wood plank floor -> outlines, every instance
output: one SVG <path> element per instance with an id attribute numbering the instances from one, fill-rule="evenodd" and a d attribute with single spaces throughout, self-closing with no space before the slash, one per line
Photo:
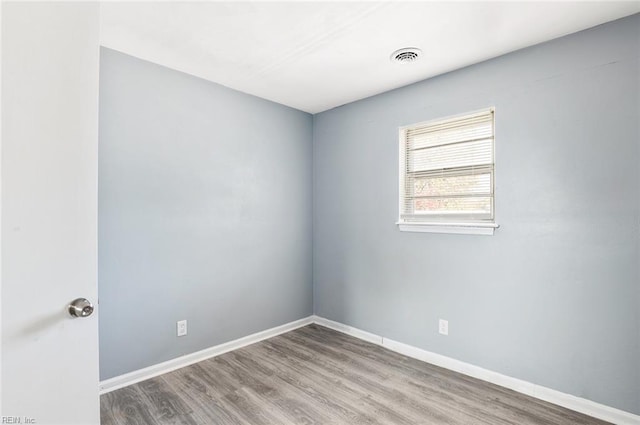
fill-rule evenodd
<path id="1" fill-rule="evenodd" d="M 382 424 L 414 425 L 419 424 L 517 424 L 601 424 L 605 422 L 472 378 L 413 359 L 317 325 L 311 325 L 101 396 L 101 425 L 125 425 L 278 424 L 331 424 L 335 425 Z"/>

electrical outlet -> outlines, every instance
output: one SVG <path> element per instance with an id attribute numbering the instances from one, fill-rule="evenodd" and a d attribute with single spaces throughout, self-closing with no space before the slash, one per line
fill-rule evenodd
<path id="1" fill-rule="evenodd" d="M 448 335 L 448 321 L 443 319 L 439 319 L 439 333 L 443 335 Z"/>
<path id="2" fill-rule="evenodd" d="M 182 320 L 177 322 L 177 335 L 178 337 L 187 335 L 187 320 Z"/>

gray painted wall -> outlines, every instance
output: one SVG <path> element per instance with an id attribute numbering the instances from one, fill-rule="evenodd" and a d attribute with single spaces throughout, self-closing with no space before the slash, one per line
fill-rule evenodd
<path id="1" fill-rule="evenodd" d="M 101 50 L 99 173 L 99 274 L 101 379 L 113 377 L 310 315 L 312 311 L 311 242 L 311 165 L 312 115 L 247 95 L 110 50 Z M 176 320 L 188 319 L 189 335 L 176 338 Z"/>
<path id="2" fill-rule="evenodd" d="M 639 224 L 640 220 L 639 91 L 640 14 L 316 115 L 314 121 L 314 305 L 318 315 L 517 378 L 640 414 L 640 327 Z M 396 226 L 398 187 L 398 126 L 479 109 L 496 106 L 496 215 L 501 227 L 493 237 L 399 232 Z M 437 333 L 437 318 L 449 319 L 450 333 L 448 338 Z"/>
<path id="3" fill-rule="evenodd" d="M 575 395 L 640 414 L 640 68 L 640 14 L 316 115 L 309 115 L 103 48 L 101 62 L 99 182 L 99 263 L 101 379 L 112 377 L 312 314 L 312 276 L 315 314 L 463 361 Z M 398 232 L 397 226 L 398 126 L 482 108 L 496 106 L 496 215 L 501 227 L 493 237 Z M 189 319 L 189 336 L 175 337 L 175 321 Z M 449 319 L 450 336 L 437 335 L 437 318 Z M 313 212 L 313 276 L 311 219 Z"/>

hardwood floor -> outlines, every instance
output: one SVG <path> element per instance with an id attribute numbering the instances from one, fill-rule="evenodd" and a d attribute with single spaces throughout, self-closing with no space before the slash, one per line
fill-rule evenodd
<path id="1" fill-rule="evenodd" d="M 330 424 L 334 425 L 383 424 L 413 425 L 418 424 L 518 424 L 605 424 L 599 420 L 469 377 L 419 361 L 317 325 L 311 325 L 101 396 L 101 425 L 125 425 L 278 424 Z"/>

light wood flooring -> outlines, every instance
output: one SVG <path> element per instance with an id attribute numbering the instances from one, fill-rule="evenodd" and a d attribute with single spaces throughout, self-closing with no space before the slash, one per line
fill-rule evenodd
<path id="1" fill-rule="evenodd" d="M 410 358 L 318 325 L 310 325 L 293 331 L 101 396 L 101 425 L 248 424 L 252 425 L 269 424 L 281 425 L 298 424 L 393 424 L 404 425 L 427 424 L 517 424 L 605 424 L 599 420 L 469 377 Z"/>

